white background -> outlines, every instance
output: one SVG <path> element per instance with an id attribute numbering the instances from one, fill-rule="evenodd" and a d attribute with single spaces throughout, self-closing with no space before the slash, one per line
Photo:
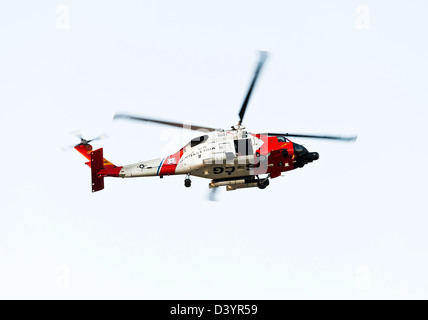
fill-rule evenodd
<path id="1" fill-rule="evenodd" d="M 428 298 L 427 217 L 426 193 L 428 49 L 426 40 L 428 5 L 425 1 L 276 1 L 108 1 L 54 0 L 50 1 L 5 1 L 0 4 L 0 103 L 1 109 L 0 298 L 282 299 L 297 298 Z M 62 152 L 60 147 L 79 142 L 68 132 L 80 128 L 88 139 L 105 131 L 111 139 L 93 144 L 104 147 L 104 155 L 117 166 L 167 155 L 178 150 L 191 137 L 182 137 L 182 131 L 146 124 L 111 120 L 117 111 L 225 128 L 237 123 L 237 115 L 257 62 L 257 49 L 271 52 L 253 95 L 244 121 L 250 131 L 269 131 L 360 135 L 356 144 L 294 139 L 319 154 L 321 160 L 273 180 L 267 190 L 250 189 L 219 193 L 219 202 L 207 202 L 208 180 L 194 178 L 192 188 L 184 189 L 182 176 L 128 180 L 106 179 L 106 190 L 92 195 L 89 169 L 84 165 L 85 159 L 75 151 Z"/>

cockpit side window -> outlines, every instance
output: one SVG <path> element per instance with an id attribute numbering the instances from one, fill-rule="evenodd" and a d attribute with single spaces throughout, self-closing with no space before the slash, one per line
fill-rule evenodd
<path id="1" fill-rule="evenodd" d="M 278 143 L 279 142 L 289 142 L 289 140 L 283 136 L 277 136 Z"/>
<path id="2" fill-rule="evenodd" d="M 202 143 L 207 141 L 208 139 L 208 135 L 203 135 L 205 136 L 202 136 L 195 138 L 191 140 L 190 144 L 192 148 Z"/>

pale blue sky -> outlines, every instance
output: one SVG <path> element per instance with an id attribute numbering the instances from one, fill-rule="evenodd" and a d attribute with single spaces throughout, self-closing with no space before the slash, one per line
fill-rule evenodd
<path id="1" fill-rule="evenodd" d="M 119 1 L 8 1 L 0 3 L 0 105 L 3 113 L 0 123 L 2 141 L 0 223 L 0 298 L 141 298 L 218 299 L 356 298 L 428 298 L 427 216 L 426 191 L 428 84 L 427 6 L 425 1 Z M 226 128 L 234 124 L 257 60 L 256 50 L 267 50 L 271 52 L 247 111 L 245 123 L 250 131 L 278 131 L 335 134 L 360 134 L 356 144 L 348 144 L 294 139 L 319 154 L 321 160 L 273 180 L 267 190 L 250 189 L 219 193 L 219 203 L 206 202 L 208 180 L 194 178 L 192 188 L 183 188 L 183 176 L 128 180 L 106 179 L 106 189 L 93 195 L 90 191 L 90 172 L 78 152 L 63 153 L 59 147 L 77 142 L 68 132 L 80 128 L 88 138 L 105 131 L 111 139 L 93 145 L 103 146 L 106 157 L 118 165 L 159 157 L 179 149 L 184 142 L 179 131 L 151 125 L 110 121 L 117 110 Z M 70 11 L 70 29 L 57 29 L 57 6 L 66 5 Z M 370 12 L 370 29 L 358 29 L 357 6 L 364 5 Z"/>

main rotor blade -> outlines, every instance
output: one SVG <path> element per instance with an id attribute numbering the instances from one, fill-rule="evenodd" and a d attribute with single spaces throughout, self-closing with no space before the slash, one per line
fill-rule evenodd
<path id="1" fill-rule="evenodd" d="M 267 56 L 267 52 L 261 50 L 260 54 L 260 58 L 257 66 L 255 72 L 254 76 L 242 106 L 240 111 L 239 114 L 240 119 L 238 125 L 241 125 L 243 120 L 244 115 L 252 93 L 260 72 L 266 60 Z"/>
<path id="2" fill-rule="evenodd" d="M 209 201 L 216 202 L 217 200 L 217 189 L 219 188 L 211 188 L 213 189 L 209 189 L 208 199 Z"/>
<path id="3" fill-rule="evenodd" d="M 126 114 L 116 114 L 114 117 L 115 121 L 117 119 L 126 119 L 140 121 L 150 122 L 164 125 L 176 127 L 180 128 L 184 128 L 197 131 L 216 131 L 217 129 L 209 127 L 204 126 L 200 126 L 191 124 L 192 125 L 188 126 L 185 124 L 177 122 L 174 122 L 156 119 L 130 115 Z"/>
<path id="4" fill-rule="evenodd" d="M 358 136 L 352 136 L 348 137 L 340 136 L 318 135 L 299 134 L 279 133 L 268 133 L 268 135 L 275 136 L 285 136 L 289 137 L 306 138 L 319 139 L 336 140 L 348 142 L 351 142 L 356 141 Z"/>

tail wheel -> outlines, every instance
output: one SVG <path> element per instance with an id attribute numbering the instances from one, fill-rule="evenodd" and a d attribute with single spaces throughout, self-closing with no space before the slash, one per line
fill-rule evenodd
<path id="1" fill-rule="evenodd" d="M 189 188 L 191 185 L 191 180 L 187 178 L 186 180 L 185 178 L 184 184 L 186 188 Z"/>

